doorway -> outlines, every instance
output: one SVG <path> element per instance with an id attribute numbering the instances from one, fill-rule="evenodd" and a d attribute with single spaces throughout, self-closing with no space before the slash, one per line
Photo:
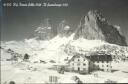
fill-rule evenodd
<path id="1" fill-rule="evenodd" d="M 80 71 L 80 67 L 78 67 L 78 71 Z"/>

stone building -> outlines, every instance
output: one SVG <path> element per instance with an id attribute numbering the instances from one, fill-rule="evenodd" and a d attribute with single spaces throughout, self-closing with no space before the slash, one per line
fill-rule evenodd
<path id="1" fill-rule="evenodd" d="M 90 56 L 90 59 L 93 63 L 94 70 L 100 70 L 104 71 L 111 72 L 112 67 L 111 64 L 112 59 L 111 55 L 108 55 L 104 54 L 106 55 L 100 54 L 98 55 L 94 55 Z"/>
<path id="2" fill-rule="evenodd" d="M 112 67 L 111 64 L 112 59 L 111 55 L 102 54 L 98 54 L 87 56 L 80 54 L 76 54 L 78 55 L 75 55 L 68 61 L 70 69 L 70 71 L 73 71 L 83 73 L 88 73 L 95 70 L 100 70 L 104 71 L 111 72 Z"/>

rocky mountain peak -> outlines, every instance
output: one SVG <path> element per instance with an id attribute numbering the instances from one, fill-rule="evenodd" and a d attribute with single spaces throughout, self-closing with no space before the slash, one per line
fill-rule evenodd
<path id="1" fill-rule="evenodd" d="M 116 28 L 112 25 L 108 24 L 107 20 L 104 18 L 100 11 L 94 10 L 90 11 L 89 11 L 86 16 L 82 17 L 80 21 L 80 23 L 75 33 L 74 39 L 77 39 L 82 37 L 83 38 L 90 40 L 102 40 L 110 43 L 119 45 L 123 46 L 127 45 L 125 39 L 125 37 L 121 35 L 117 28 Z"/>
<path id="2" fill-rule="evenodd" d="M 98 10 L 93 10 L 95 11 L 91 10 L 93 11 L 89 11 L 87 15 L 88 19 L 98 21 L 105 22 L 107 20 L 103 17 L 102 13 Z"/>

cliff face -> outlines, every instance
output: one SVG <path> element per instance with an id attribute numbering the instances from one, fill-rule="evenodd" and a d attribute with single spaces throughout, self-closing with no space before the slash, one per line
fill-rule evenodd
<path id="1" fill-rule="evenodd" d="M 74 39 L 77 39 L 82 37 L 89 40 L 96 40 L 94 39 L 98 40 L 101 40 L 106 41 L 112 44 L 118 44 L 116 45 L 126 46 L 127 44 L 124 37 L 119 33 L 118 29 L 114 26 L 109 24 L 106 19 L 102 16 L 100 12 L 95 10 L 96 11 L 89 11 L 87 15 L 87 16 L 82 17 L 80 23 L 80 24 L 75 33 Z"/>

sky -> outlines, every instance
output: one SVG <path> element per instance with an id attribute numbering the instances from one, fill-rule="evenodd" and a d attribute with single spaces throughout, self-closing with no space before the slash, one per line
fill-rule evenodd
<path id="1" fill-rule="evenodd" d="M 50 3 L 54 3 L 60 4 L 67 3 L 68 5 L 67 7 L 61 6 L 63 7 L 20 7 L 22 6 L 14 7 L 15 6 L 7 7 L 0 7 L 0 18 L 2 18 L 1 21 L 1 40 L 4 41 L 18 40 L 22 40 L 29 37 L 34 31 L 41 23 L 43 19 L 48 18 L 50 18 L 55 28 L 59 23 L 62 20 L 66 20 L 72 28 L 76 28 L 78 25 L 82 16 L 85 16 L 89 10 L 97 10 L 97 9 L 101 11 L 103 15 L 108 21 L 110 23 L 114 25 L 119 25 L 123 34 L 126 38 L 128 44 L 128 0 L 3 0 L 3 1 L 2 5 L 7 2 L 12 3 L 16 2 L 21 3 L 19 2 L 25 3 L 29 2 Z"/>

